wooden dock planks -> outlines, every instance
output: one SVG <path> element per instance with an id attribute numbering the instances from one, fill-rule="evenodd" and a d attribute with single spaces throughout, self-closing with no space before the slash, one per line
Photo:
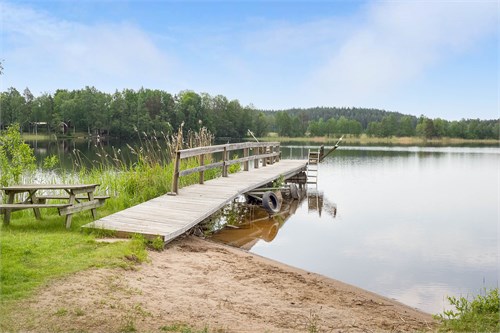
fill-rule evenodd
<path id="1" fill-rule="evenodd" d="M 223 177 L 208 181 L 203 184 L 195 184 L 180 189 L 177 196 L 164 195 L 105 217 L 83 226 L 84 227 L 111 230 L 123 233 L 137 233 L 150 236 L 161 236 L 167 242 L 177 237 L 216 212 L 238 196 L 273 181 L 282 175 L 288 178 L 306 169 L 306 160 L 282 160 L 274 164 L 247 171 L 243 171 Z"/>

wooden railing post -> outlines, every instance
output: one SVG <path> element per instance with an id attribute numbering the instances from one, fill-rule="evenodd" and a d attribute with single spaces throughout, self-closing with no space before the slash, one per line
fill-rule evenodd
<path id="1" fill-rule="evenodd" d="M 243 154 L 245 158 L 249 156 L 249 148 L 244 148 L 243 150 Z M 249 171 L 249 161 L 245 161 L 244 164 L 244 171 Z"/>
<path id="2" fill-rule="evenodd" d="M 170 195 L 177 195 L 178 193 L 178 182 L 179 178 L 180 160 L 180 153 L 179 149 L 176 153 L 176 155 L 174 167 L 174 172 L 172 182 L 172 187 L 171 192 L 167 193 Z"/>
<path id="3" fill-rule="evenodd" d="M 268 153 L 274 154 L 275 150 L 275 146 L 274 145 L 270 145 L 268 151 L 270 152 Z M 271 165 L 275 163 L 275 156 L 271 156 L 269 159 L 269 162 Z"/>
<path id="4" fill-rule="evenodd" d="M 267 159 L 268 158 L 264 157 L 262 159 L 262 166 L 265 167 L 266 167 L 267 163 Z M 266 154 L 267 148 L 268 147 L 261 147 L 261 152 L 262 154 Z"/>
<path id="5" fill-rule="evenodd" d="M 199 184 L 204 184 L 204 171 L 200 171 L 199 174 Z M 200 167 L 201 166 L 205 165 L 204 164 L 204 154 L 201 154 L 199 160 Z"/>
<path id="6" fill-rule="evenodd" d="M 253 153 L 254 157 L 255 155 L 259 155 L 260 153 L 260 148 L 258 147 L 254 147 L 253 149 Z M 259 168 L 259 159 L 258 156 L 255 160 L 254 158 L 254 168 L 257 169 Z"/>
<path id="7" fill-rule="evenodd" d="M 227 166 L 228 156 L 229 155 L 228 153 L 227 146 L 224 147 L 223 156 L 223 170 L 222 175 L 223 177 L 227 177 L 228 175 L 228 164 Z"/>

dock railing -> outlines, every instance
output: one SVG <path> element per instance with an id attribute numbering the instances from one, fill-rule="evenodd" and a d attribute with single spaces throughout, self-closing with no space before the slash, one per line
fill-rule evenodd
<path id="1" fill-rule="evenodd" d="M 280 157 L 280 142 L 246 142 L 240 143 L 217 145 L 179 150 L 176 153 L 173 178 L 172 179 L 172 190 L 169 194 L 174 195 L 178 194 L 179 186 L 179 177 L 199 172 L 199 184 L 204 184 L 204 171 L 216 168 L 222 168 L 222 177 L 228 177 L 228 167 L 234 164 L 243 163 L 243 171 L 249 171 L 250 161 L 254 161 L 254 168 L 258 168 L 261 164 L 264 168 L 268 163 L 273 164 L 279 161 Z M 181 160 L 198 157 L 199 162 L 199 166 L 183 170 L 181 170 Z M 208 164 L 204 164 L 206 155 L 212 156 L 216 153 L 222 153 L 222 160 Z M 243 151 L 243 157 L 239 158 L 231 158 L 230 153 L 238 150 Z"/>

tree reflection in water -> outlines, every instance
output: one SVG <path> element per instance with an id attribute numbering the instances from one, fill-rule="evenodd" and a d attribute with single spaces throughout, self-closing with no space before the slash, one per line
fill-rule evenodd
<path id="1" fill-rule="evenodd" d="M 203 230 L 213 240 L 246 250 L 250 250 L 260 239 L 269 242 L 274 240 L 279 230 L 296 211 L 299 206 L 307 201 L 309 213 L 316 211 L 320 216 L 325 212 L 334 219 L 336 216 L 337 210 L 337 206 L 324 197 L 323 193 L 313 189 L 300 189 L 300 194 L 298 199 L 293 199 L 284 194 L 281 212 L 271 215 L 261 206 L 247 203 L 244 196 L 242 196 L 224 208 L 217 214 L 206 220 L 202 225 Z"/>

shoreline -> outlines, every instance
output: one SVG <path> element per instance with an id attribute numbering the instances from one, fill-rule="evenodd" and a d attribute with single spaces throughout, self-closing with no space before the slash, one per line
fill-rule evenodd
<path id="1" fill-rule="evenodd" d="M 382 296 L 315 273 L 308 272 L 246 251 L 192 236 L 185 236 L 168 244 L 163 252 L 149 251 L 149 262 L 138 265 L 132 270 L 116 269 L 92 269 L 54 280 L 42 288 L 31 297 L 17 302 L 1 327 L 7 331 L 24 331 L 28 332 L 61 331 L 110 332 L 131 331 L 144 332 L 181 331 L 182 327 L 213 332 L 307 332 L 314 328 L 316 332 L 405 331 L 433 331 L 434 323 L 431 315 Z"/>
<path id="2" fill-rule="evenodd" d="M 385 138 L 381 137 L 370 137 L 363 133 L 362 135 L 357 137 L 348 135 L 345 135 L 341 144 L 371 145 L 380 144 L 387 145 L 416 146 L 444 146 L 448 145 L 457 146 L 466 146 L 470 145 L 485 146 L 496 146 L 500 145 L 500 140 L 496 139 L 472 139 L 450 138 L 446 137 L 440 138 L 426 139 L 419 137 L 389 137 Z M 292 137 L 270 136 L 257 138 L 262 141 L 269 142 L 278 141 L 276 142 L 299 143 L 335 144 L 341 137 Z"/>

